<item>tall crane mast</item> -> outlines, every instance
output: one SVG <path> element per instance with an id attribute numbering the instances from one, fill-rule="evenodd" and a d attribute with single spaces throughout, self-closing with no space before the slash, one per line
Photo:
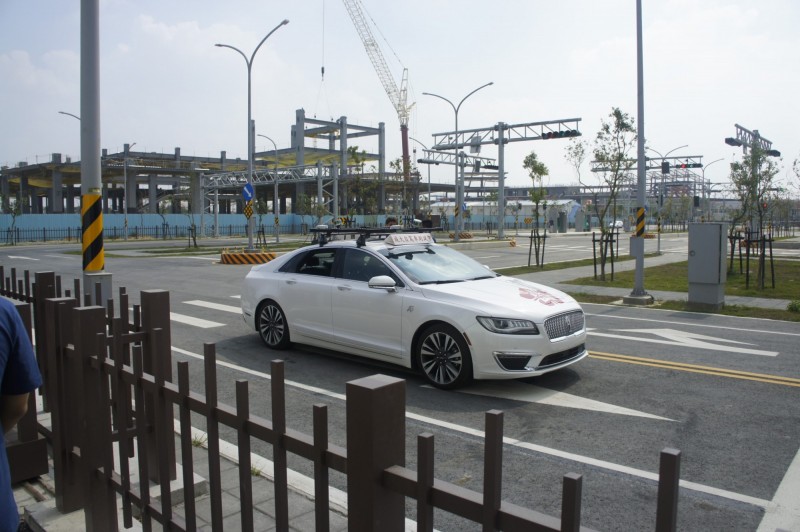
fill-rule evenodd
<path id="1" fill-rule="evenodd" d="M 343 0 L 344 4 L 378 76 L 389 98 L 397 113 L 400 124 L 402 144 L 402 158 L 404 183 L 408 183 L 410 176 L 410 168 L 408 130 L 409 115 L 411 106 L 407 105 L 408 69 L 404 67 L 401 82 L 399 88 L 389 69 L 380 47 L 373 35 L 363 13 L 363 8 L 360 0 Z"/>

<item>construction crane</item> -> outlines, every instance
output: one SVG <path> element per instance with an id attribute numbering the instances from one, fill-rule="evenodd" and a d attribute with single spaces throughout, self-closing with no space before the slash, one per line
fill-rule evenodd
<path id="1" fill-rule="evenodd" d="M 411 105 L 407 105 L 408 69 L 404 67 L 401 82 L 399 88 L 389 69 L 380 47 L 373 35 L 363 13 L 364 9 L 360 0 L 342 0 L 364 46 L 367 53 L 389 98 L 397 113 L 400 125 L 402 144 L 402 162 L 404 183 L 408 184 L 410 177 L 410 169 L 408 127 Z"/>

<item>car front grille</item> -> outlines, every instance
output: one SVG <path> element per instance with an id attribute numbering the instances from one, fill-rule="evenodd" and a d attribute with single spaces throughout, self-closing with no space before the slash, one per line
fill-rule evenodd
<path id="1" fill-rule="evenodd" d="M 549 355 L 543 358 L 536 369 L 542 369 L 550 366 L 554 366 L 565 362 L 581 355 L 585 350 L 585 344 L 580 344 L 580 345 L 570 349 Z"/>
<path id="2" fill-rule="evenodd" d="M 544 324 L 548 337 L 553 341 L 574 334 L 584 329 L 584 313 L 580 310 L 574 311 L 558 315 L 547 319 Z"/>

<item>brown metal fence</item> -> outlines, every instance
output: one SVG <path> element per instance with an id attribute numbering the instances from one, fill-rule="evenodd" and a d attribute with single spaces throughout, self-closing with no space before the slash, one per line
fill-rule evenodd
<path id="1" fill-rule="evenodd" d="M 74 296 L 81 293 L 78 281 L 62 295 L 61 280 L 51 272 L 36 273 L 33 285 L 27 270 L 20 279 L 13 268 L 8 278 L 0 265 L 0 295 L 33 304 L 37 355 L 44 376 L 43 397 L 51 421 L 39 421 L 37 428 L 51 446 L 57 509 L 66 513 L 83 507 L 87 531 L 117 530 L 119 498 L 124 526 L 129 527 L 137 514 L 144 530 L 151 530 L 155 521 L 165 530 L 194 530 L 198 527 L 193 478 L 192 414 L 204 417 L 208 436 L 209 498 L 212 530 L 223 530 L 222 492 L 219 441 L 220 426 L 237 432 L 241 530 L 253 531 L 253 495 L 250 452 L 252 440 L 272 445 L 275 489 L 274 510 L 277 530 L 289 529 L 287 453 L 313 461 L 315 489 L 315 526 L 318 531 L 329 530 L 329 470 L 347 474 L 348 530 L 405 530 L 405 498 L 416 500 L 418 530 L 433 531 L 435 507 L 480 524 L 484 530 L 581 531 L 582 476 L 568 473 L 563 480 L 561 517 L 554 517 L 502 501 L 503 412 L 493 410 L 486 413 L 483 494 L 434 478 L 434 435 L 427 433 L 417 436 L 418 470 L 405 468 L 405 381 L 380 374 L 346 383 L 346 449 L 328 443 L 327 406 L 313 405 L 313 435 L 304 434 L 286 427 L 284 362 L 274 360 L 271 367 L 271 421 L 250 414 L 248 381 L 236 381 L 234 407 L 218 402 L 215 345 L 204 344 L 204 394 L 190 390 L 188 362 L 177 362 L 177 384 L 172 375 L 169 292 L 159 290 L 141 291 L 141 302 L 130 315 L 126 291 L 120 288 L 117 313 L 112 298 L 102 307 L 99 284 L 94 306 L 86 295 L 82 306 Z M 656 531 L 676 530 L 680 453 L 670 448 L 661 452 Z M 180 515 L 173 510 L 169 481 L 177 478 L 174 417 L 177 410 L 185 502 Z M 130 471 L 128 458 L 136 456 L 138 471 Z M 149 481 L 133 482 L 135 478 L 152 480 L 159 488 L 152 494 Z M 30 437 L 30 419 L 25 433 Z"/>

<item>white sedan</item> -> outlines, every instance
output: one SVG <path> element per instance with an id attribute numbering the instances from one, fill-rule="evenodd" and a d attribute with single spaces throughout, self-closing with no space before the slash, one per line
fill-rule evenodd
<path id="1" fill-rule="evenodd" d="M 461 387 L 473 379 L 508 379 L 535 376 L 571 365 L 587 356 L 584 312 L 573 298 L 557 290 L 542 285 L 496 274 L 485 266 L 447 246 L 436 244 L 429 233 L 368 229 L 349 232 L 351 239 L 336 239 L 344 230 L 319 230 L 319 241 L 252 268 L 243 282 L 241 302 L 244 319 L 271 349 L 287 349 L 292 342 L 335 350 L 418 369 L 433 386 L 445 389 Z"/>

